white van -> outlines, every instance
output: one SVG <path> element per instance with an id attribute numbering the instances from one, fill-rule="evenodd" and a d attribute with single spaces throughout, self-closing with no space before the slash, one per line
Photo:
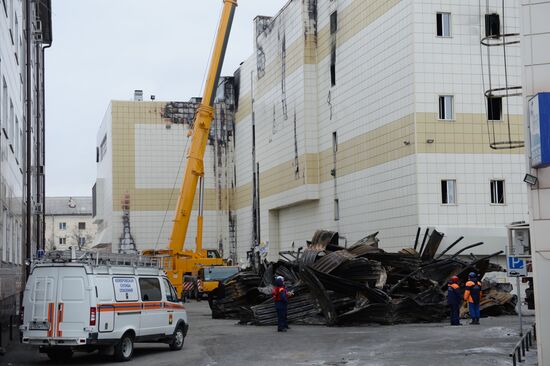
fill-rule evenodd
<path id="1" fill-rule="evenodd" d="M 23 302 L 22 343 L 39 346 L 40 352 L 46 353 L 51 360 L 60 361 L 69 359 L 74 351 L 114 350 L 114 357 L 121 362 L 131 360 L 135 342 L 165 342 L 171 350 L 181 350 L 188 328 L 186 309 L 179 301 L 176 292 L 164 273 L 150 258 L 134 256 L 106 255 L 101 256 L 89 253 L 78 253 L 72 252 L 54 252 L 32 265 L 31 274 L 26 285 Z"/>

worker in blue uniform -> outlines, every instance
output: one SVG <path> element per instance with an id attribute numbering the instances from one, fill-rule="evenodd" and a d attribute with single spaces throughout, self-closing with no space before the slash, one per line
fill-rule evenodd
<path id="1" fill-rule="evenodd" d="M 457 326 L 462 325 L 460 322 L 460 308 L 462 304 L 462 296 L 459 283 L 459 278 L 456 276 L 452 276 L 448 283 L 447 302 L 450 308 L 450 312 L 451 324 L 453 326 Z"/>
<path id="2" fill-rule="evenodd" d="M 469 279 L 465 285 L 464 300 L 468 302 L 469 306 L 469 310 L 470 316 L 472 320 L 470 324 L 479 325 L 480 313 L 480 304 L 482 296 L 482 292 L 481 290 L 482 286 L 480 281 L 479 281 L 475 272 L 471 272 L 469 275 Z"/>
<path id="3" fill-rule="evenodd" d="M 288 297 L 288 293 L 286 288 L 284 284 L 284 278 L 281 276 L 277 276 L 275 280 L 275 285 L 273 289 L 273 298 L 275 303 L 275 307 L 277 312 L 277 328 L 278 332 L 286 332 L 288 328 L 287 319 Z"/>

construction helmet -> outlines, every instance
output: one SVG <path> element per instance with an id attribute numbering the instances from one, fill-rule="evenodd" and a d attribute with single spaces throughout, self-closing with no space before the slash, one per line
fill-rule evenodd
<path id="1" fill-rule="evenodd" d="M 459 277 L 455 275 L 456 276 L 452 276 L 451 279 L 452 282 L 455 283 L 459 282 Z"/>
<path id="2" fill-rule="evenodd" d="M 469 278 L 476 278 L 477 276 L 475 272 L 470 272 L 469 274 Z"/>

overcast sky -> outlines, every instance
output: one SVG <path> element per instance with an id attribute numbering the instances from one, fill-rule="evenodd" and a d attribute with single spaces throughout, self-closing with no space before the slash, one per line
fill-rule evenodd
<path id="1" fill-rule="evenodd" d="M 46 196 L 67 196 L 90 195 L 96 176 L 95 152 L 97 131 L 110 100 L 131 100 L 134 89 L 143 89 L 146 98 L 153 94 L 160 100 L 186 100 L 200 94 L 204 74 L 222 6 L 222 0 L 137 0 L 52 0 L 53 24 L 53 45 L 46 52 Z M 240 63 L 251 55 L 253 42 L 253 18 L 257 15 L 275 15 L 288 0 L 239 0 L 225 62 L 223 75 L 232 75 Z"/>

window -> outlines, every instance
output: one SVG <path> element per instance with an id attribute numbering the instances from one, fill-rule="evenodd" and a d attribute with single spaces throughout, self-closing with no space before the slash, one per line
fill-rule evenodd
<path id="1" fill-rule="evenodd" d="M 334 199 L 334 221 L 339 221 L 340 217 L 339 203 L 339 199 Z"/>
<path id="2" fill-rule="evenodd" d="M 2 78 L 2 126 L 6 132 L 8 121 L 8 98 L 7 83 L 5 78 Z"/>
<path id="3" fill-rule="evenodd" d="M 337 15 L 337 11 L 334 11 L 330 16 L 330 32 L 331 34 L 335 34 L 337 30 L 338 26 Z"/>
<path id="4" fill-rule="evenodd" d="M 9 214 L 8 215 L 8 220 L 6 223 L 7 227 L 8 225 L 8 229 L 6 232 L 6 249 L 7 251 L 6 256 L 6 260 L 7 262 L 11 262 L 11 248 L 13 245 L 12 233 L 13 229 L 13 218 L 14 217 Z"/>
<path id="5" fill-rule="evenodd" d="M 19 121 L 17 117 L 15 117 L 15 128 L 14 130 L 15 132 L 13 136 L 14 150 L 14 152 L 17 160 L 19 157 L 19 143 L 20 145 L 19 137 L 20 139 L 19 130 Z"/>
<path id="6" fill-rule="evenodd" d="M 17 13 L 14 13 L 14 31 L 15 37 L 14 35 L 15 54 L 16 59 L 19 63 L 18 59 L 19 51 L 19 45 L 20 41 L 19 36 L 19 24 L 18 17 Z"/>
<path id="7" fill-rule="evenodd" d="M 505 181 L 503 180 L 491 180 L 490 184 L 491 194 L 491 204 L 501 205 L 505 204 Z"/>
<path id="8" fill-rule="evenodd" d="M 14 114 L 14 108 L 12 100 L 10 99 L 9 117 L 8 124 L 8 136 L 12 138 L 13 138 L 14 122 L 15 115 Z"/>
<path id="9" fill-rule="evenodd" d="M 86 223 L 84 222 L 79 222 L 78 225 L 78 229 L 81 230 L 85 230 L 86 228 Z"/>
<path id="10" fill-rule="evenodd" d="M 160 284 L 157 278 L 139 278 L 139 283 L 142 301 L 161 301 L 162 299 L 161 293 Z"/>
<path id="11" fill-rule="evenodd" d="M 178 298 L 176 292 L 168 281 L 167 279 L 163 279 L 163 285 L 165 292 L 166 296 L 166 300 L 170 302 L 178 302 Z"/>
<path id="12" fill-rule="evenodd" d="M 60 222 L 59 225 L 59 229 L 62 230 L 66 230 L 66 223 L 64 222 Z"/>
<path id="13" fill-rule="evenodd" d="M 107 141 L 107 137 L 106 134 L 102 140 L 100 147 L 100 160 L 101 162 L 106 154 L 107 150 L 107 144 L 106 146 Z"/>
<path id="14" fill-rule="evenodd" d="M 441 192 L 442 204 L 456 204 L 456 180 L 442 180 L 441 183 Z"/>
<path id="15" fill-rule="evenodd" d="M 115 277 L 111 280 L 113 281 L 113 285 L 115 292 L 115 298 L 117 302 L 124 301 L 138 301 L 139 298 L 137 288 L 136 279 L 132 277 Z M 105 297 L 110 296 L 110 294 Z"/>
<path id="16" fill-rule="evenodd" d="M 3 246 L 2 255 L 2 259 L 3 261 L 7 261 L 7 257 L 8 237 L 8 212 L 6 207 L 3 207 L 2 224 L 3 222 L 2 233 L 2 240 L 4 244 Z"/>
<path id="17" fill-rule="evenodd" d="M 449 13 L 437 13 L 436 15 L 437 29 L 437 36 L 440 37 L 450 37 L 451 35 L 451 14 Z"/>
<path id="18" fill-rule="evenodd" d="M 79 237 L 79 247 L 83 247 L 86 243 L 86 238 L 84 237 Z"/>
<path id="19" fill-rule="evenodd" d="M 60 236 L 59 240 L 59 244 L 62 245 L 66 244 L 66 238 L 61 238 Z"/>
<path id="20" fill-rule="evenodd" d="M 453 120 L 453 96 L 445 95 L 447 96 L 439 96 L 439 119 L 442 120 Z"/>
<path id="21" fill-rule="evenodd" d="M 502 118 L 502 97 L 494 97 L 492 96 L 487 98 L 487 107 L 488 119 L 491 120 L 496 121 L 500 121 Z"/>
<path id="22" fill-rule="evenodd" d="M 336 86 L 336 33 L 338 29 L 337 14 L 335 10 L 330 16 L 330 20 L 331 42 L 331 55 L 330 70 L 331 86 Z"/>
<path id="23" fill-rule="evenodd" d="M 491 14 L 486 14 L 485 17 L 485 33 L 487 37 L 491 37 L 498 38 L 500 37 L 500 21 L 499 14 L 493 13 Z"/>

